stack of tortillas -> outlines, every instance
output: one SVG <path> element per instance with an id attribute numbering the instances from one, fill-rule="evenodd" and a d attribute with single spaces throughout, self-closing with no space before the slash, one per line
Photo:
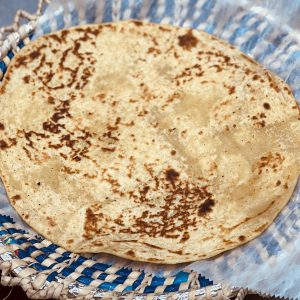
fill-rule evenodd
<path id="1" fill-rule="evenodd" d="M 178 263 L 208 258 L 247 242 L 263 232 L 289 200 L 299 175 L 299 157 L 300 135 L 299 108 L 288 87 L 283 81 L 228 44 L 203 32 L 135 21 L 127 21 L 113 24 L 94 25 L 72 28 L 42 37 L 21 50 L 10 65 L 1 88 L 0 105 L 0 165 L 1 175 L 12 205 L 28 224 L 48 239 L 74 252 L 105 252 L 136 260 L 158 263 Z"/>

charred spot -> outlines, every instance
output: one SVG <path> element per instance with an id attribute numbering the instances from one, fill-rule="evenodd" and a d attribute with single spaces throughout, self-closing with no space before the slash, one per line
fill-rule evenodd
<path id="1" fill-rule="evenodd" d="M 60 124 L 56 124 L 50 121 L 47 121 L 43 123 L 43 129 L 46 131 L 48 131 L 52 133 L 59 133 L 62 131 L 59 129 L 61 126 Z"/>
<path id="2" fill-rule="evenodd" d="M 162 250 L 163 248 L 160 247 L 155 245 L 144 242 L 143 243 L 143 244 L 149 247 L 156 249 Z"/>
<path id="3" fill-rule="evenodd" d="M 134 251 L 132 250 L 130 250 L 126 252 L 126 254 L 132 257 L 135 257 L 136 256 Z"/>
<path id="4" fill-rule="evenodd" d="M 260 77 L 258 74 L 255 74 L 252 78 L 253 80 L 257 80 L 261 78 Z"/>
<path id="5" fill-rule="evenodd" d="M 21 198 L 21 196 L 17 194 L 17 195 L 12 196 L 12 199 L 15 200 L 20 200 Z"/>
<path id="6" fill-rule="evenodd" d="M 39 50 L 36 50 L 32 52 L 29 54 L 29 56 L 32 60 L 38 58 L 41 54 Z"/>
<path id="7" fill-rule="evenodd" d="M 223 70 L 221 66 L 216 64 L 209 67 L 210 68 L 215 68 L 217 73 L 222 71 Z"/>
<path id="8" fill-rule="evenodd" d="M 143 22 L 141 21 L 135 20 L 131 22 L 133 23 L 133 24 L 137 26 L 142 26 Z"/>
<path id="9" fill-rule="evenodd" d="M 24 76 L 23 79 L 24 83 L 28 84 L 30 80 L 30 76 L 28 75 Z"/>
<path id="10" fill-rule="evenodd" d="M 232 86 L 228 88 L 229 94 L 230 95 L 234 93 L 235 93 L 235 86 Z"/>
<path id="11" fill-rule="evenodd" d="M 47 219 L 49 226 L 53 227 L 57 224 L 56 223 L 51 217 L 47 216 Z"/>
<path id="12" fill-rule="evenodd" d="M 5 150 L 17 144 L 17 142 L 15 138 L 9 138 L 8 141 L 9 139 L 9 143 L 3 140 L 0 140 L 0 148 L 1 150 Z"/>
<path id="13" fill-rule="evenodd" d="M 173 187 L 175 187 L 175 183 L 178 179 L 180 175 L 177 171 L 171 168 L 172 169 L 168 169 L 165 174 L 166 176 L 166 180 L 170 182 L 171 183 Z"/>
<path id="14" fill-rule="evenodd" d="M 151 188 L 147 185 L 143 188 L 142 192 L 145 196 L 146 195 L 150 189 Z"/>
<path id="15" fill-rule="evenodd" d="M 178 37 L 179 43 L 180 46 L 186 50 L 189 50 L 197 45 L 198 41 L 198 39 L 193 35 L 192 30 L 189 30 L 186 34 Z"/>
<path id="16" fill-rule="evenodd" d="M 116 149 L 116 147 L 109 148 L 107 147 L 101 147 L 101 150 L 104 152 L 114 152 Z"/>
<path id="17" fill-rule="evenodd" d="M 243 235 L 241 235 L 238 237 L 239 241 L 244 242 L 246 239 L 247 238 Z"/>
<path id="18" fill-rule="evenodd" d="M 161 54 L 161 51 L 158 49 L 154 47 L 149 47 L 147 53 L 150 54 L 152 53 L 157 54 Z"/>
<path id="19" fill-rule="evenodd" d="M 77 156 L 74 156 L 73 155 L 72 160 L 77 162 L 81 161 L 81 157 Z"/>
<path id="20" fill-rule="evenodd" d="M 52 34 L 47 37 L 51 38 L 59 43 L 63 42 L 62 41 L 62 39 L 56 34 Z"/>
<path id="21" fill-rule="evenodd" d="M 165 27 L 161 26 L 159 26 L 159 29 L 162 31 L 166 32 L 170 32 L 171 30 Z"/>
<path id="22" fill-rule="evenodd" d="M 188 232 L 184 232 L 184 233 L 180 240 L 180 243 L 184 243 L 186 241 L 190 238 L 190 236 Z"/>
<path id="23" fill-rule="evenodd" d="M 2 140 L 0 140 L 0 148 L 1 150 L 5 150 L 5 149 L 9 148 L 9 147 L 6 141 Z"/>
<path id="24" fill-rule="evenodd" d="M 276 186 L 278 186 L 282 183 L 281 182 L 279 179 L 276 183 Z"/>
<path id="25" fill-rule="evenodd" d="M 286 183 L 283 185 L 284 189 L 288 189 L 288 184 Z"/>
<path id="26" fill-rule="evenodd" d="M 171 153 L 172 156 L 176 155 L 176 150 L 172 150 Z"/>
<path id="27" fill-rule="evenodd" d="M 260 115 L 260 118 L 266 118 L 266 115 L 264 113 L 260 113 L 259 117 Z"/>
<path id="28" fill-rule="evenodd" d="M 55 103 L 54 98 L 55 97 L 49 96 L 48 99 L 48 103 L 50 104 L 54 104 Z"/>
<path id="29" fill-rule="evenodd" d="M 211 199 L 208 199 L 206 200 L 201 204 L 199 208 L 198 215 L 201 216 L 205 215 L 210 212 L 211 212 L 214 205 L 215 205 L 215 201 Z"/>
<path id="30" fill-rule="evenodd" d="M 183 251 L 181 250 L 173 251 L 171 250 L 167 250 L 171 253 L 178 254 L 178 255 L 182 255 L 183 253 Z"/>
<path id="31" fill-rule="evenodd" d="M 41 182 L 37 182 L 37 185 L 40 186 L 41 184 Z"/>
<path id="32" fill-rule="evenodd" d="M 5 127 L 3 123 L 0 123 L 0 129 L 2 132 L 5 128 Z"/>
<path id="33" fill-rule="evenodd" d="M 263 105 L 263 106 L 266 110 L 270 110 L 271 107 L 269 103 L 265 102 Z"/>
<path id="34" fill-rule="evenodd" d="M 91 206 L 93 207 L 89 208 L 87 208 L 86 211 L 85 221 L 84 228 L 84 232 L 83 237 L 87 239 L 87 240 L 91 240 L 95 234 L 100 233 L 100 232 L 98 229 L 98 222 L 100 218 L 103 218 L 103 214 L 94 212 L 94 211 L 96 207 Z"/>

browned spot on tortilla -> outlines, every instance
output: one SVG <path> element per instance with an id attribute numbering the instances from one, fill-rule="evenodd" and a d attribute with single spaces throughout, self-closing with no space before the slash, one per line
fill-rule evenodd
<path id="1" fill-rule="evenodd" d="M 150 49 L 149 47 L 147 53 L 149 54 L 153 53 L 154 54 L 161 54 L 161 51 L 158 49 L 154 47 L 150 47 Z"/>
<path id="2" fill-rule="evenodd" d="M 137 26 L 142 26 L 143 22 L 142 21 L 134 20 L 133 19 L 132 23 Z"/>
<path id="3" fill-rule="evenodd" d="M 16 139 L 14 138 L 8 138 L 8 140 L 9 142 L 2 140 L 0 140 L 0 148 L 1 150 L 5 150 L 11 147 L 16 145 L 17 143 Z"/>
<path id="4" fill-rule="evenodd" d="M 215 205 L 215 201 L 211 199 L 208 199 L 206 200 L 200 205 L 198 213 L 199 216 L 203 216 L 212 211 L 212 207 Z"/>
<path id="5" fill-rule="evenodd" d="M 150 188 L 142 188 L 137 191 L 132 191 L 128 193 L 128 197 L 138 204 L 148 205 L 150 209 L 143 212 L 142 215 L 134 218 L 134 223 L 129 227 L 121 228 L 119 232 L 124 233 L 141 234 L 146 236 L 155 237 L 159 236 L 167 238 L 176 239 L 181 237 L 181 242 L 183 242 L 189 238 L 188 229 L 192 227 L 196 229 L 199 219 L 190 217 L 194 214 L 197 216 L 199 205 L 207 199 L 212 199 L 212 195 L 208 190 L 208 186 L 193 184 L 187 181 L 183 181 L 176 173 L 170 177 L 168 181 L 166 178 L 166 173 L 158 177 L 150 164 L 144 164 L 145 168 L 151 177 L 149 184 L 151 190 L 156 191 L 162 188 L 164 188 L 167 193 L 163 200 L 164 203 L 157 212 L 150 210 L 153 206 L 153 198 L 149 195 L 148 190 Z M 170 207 L 174 207 L 173 212 L 175 213 L 170 214 Z"/>
<path id="6" fill-rule="evenodd" d="M 271 171 L 276 172 L 282 168 L 282 164 L 285 159 L 285 157 L 276 152 L 274 153 L 270 152 L 265 155 L 261 157 L 254 168 L 254 170 L 257 169 L 258 173 L 258 175 L 262 174 L 264 172 L 268 172 L 268 170 L 273 170 Z"/>
<path id="7" fill-rule="evenodd" d="M 48 222 L 49 226 L 53 227 L 56 226 L 56 223 L 51 217 L 47 216 L 46 218 Z"/>
<path id="8" fill-rule="evenodd" d="M 47 36 L 50 38 L 51 38 L 59 43 L 63 42 L 62 41 L 62 39 L 56 34 L 52 34 Z"/>
<path id="9" fill-rule="evenodd" d="M 50 104 L 54 104 L 55 103 L 54 98 L 55 97 L 49 96 L 48 99 L 48 103 Z"/>
<path id="10" fill-rule="evenodd" d="M 6 141 L 2 140 L 0 140 L 0 148 L 1 150 L 5 150 L 5 149 L 9 148 L 9 147 Z"/>
<path id="11" fill-rule="evenodd" d="M 159 26 L 159 29 L 162 31 L 166 32 L 170 32 L 171 30 L 165 27 L 161 26 Z"/>
<path id="12" fill-rule="evenodd" d="M 282 183 L 281 182 L 279 179 L 276 183 L 276 186 L 278 186 Z"/>
<path id="13" fill-rule="evenodd" d="M 171 154 L 172 156 L 176 155 L 176 150 L 171 150 Z"/>
<path id="14" fill-rule="evenodd" d="M 27 214 L 23 217 L 26 219 L 30 218 L 29 217 L 29 214 Z"/>
<path id="15" fill-rule="evenodd" d="M 111 148 L 105 147 L 101 147 L 101 150 L 104 152 L 114 152 L 116 149 L 116 147 Z"/>
<path id="16" fill-rule="evenodd" d="M 21 200 L 21 196 L 17 194 L 17 195 L 12 196 L 12 199 L 16 201 L 19 200 Z"/>
<path id="17" fill-rule="evenodd" d="M 104 217 L 103 213 L 99 212 L 96 211 L 102 206 L 100 205 L 92 205 L 91 207 L 86 209 L 85 221 L 84 226 L 84 232 L 83 237 L 88 240 L 94 239 L 93 238 L 94 236 L 98 234 L 101 234 L 101 229 L 102 228 L 98 229 L 98 224 L 100 220 L 104 218 Z"/>
<path id="18" fill-rule="evenodd" d="M 30 76 L 28 75 L 24 76 L 23 79 L 24 83 L 28 84 L 30 80 Z"/>
<path id="19" fill-rule="evenodd" d="M 78 174 L 79 172 L 79 170 L 77 169 L 71 169 L 70 167 L 64 166 L 63 166 L 61 170 L 66 173 L 71 174 Z"/>
<path id="20" fill-rule="evenodd" d="M 0 130 L 4 130 L 5 128 L 4 124 L 2 123 L 0 123 Z"/>
<path id="21" fill-rule="evenodd" d="M 178 178 L 179 178 L 180 174 L 175 170 L 171 168 L 172 169 L 168 169 L 165 174 L 166 176 L 166 181 L 167 179 L 170 183 L 171 181 L 172 186 L 175 187 L 175 183 Z"/>
<path id="22" fill-rule="evenodd" d="M 160 247 L 155 245 L 144 242 L 142 244 L 146 245 L 146 246 L 156 249 L 160 249 L 160 250 L 164 249 Z"/>
<path id="23" fill-rule="evenodd" d="M 178 254 L 178 255 L 182 255 L 183 254 L 183 250 L 177 250 L 175 251 L 171 250 L 167 250 L 171 253 Z"/>
<path id="24" fill-rule="evenodd" d="M 128 243 L 128 242 L 132 243 L 136 243 L 139 241 L 137 240 L 114 240 L 111 242 L 125 243 L 125 242 Z"/>
<path id="25" fill-rule="evenodd" d="M 47 45 L 41 45 L 27 55 L 22 56 L 18 56 L 16 59 L 15 63 L 15 67 L 17 67 L 17 68 L 21 66 L 27 66 L 27 64 L 37 58 L 41 55 L 41 51 L 42 49 L 47 47 Z"/>
<path id="26" fill-rule="evenodd" d="M 134 251 L 132 250 L 130 250 L 126 252 L 126 254 L 132 257 L 135 257 L 136 256 Z"/>
<path id="27" fill-rule="evenodd" d="M 190 28 L 187 33 L 183 35 L 178 37 L 179 43 L 180 46 L 186 50 L 190 50 L 197 45 L 198 41 L 198 40 L 193 34 L 192 30 Z"/>
<path id="28" fill-rule="evenodd" d="M 244 235 L 240 235 L 238 238 L 240 242 L 241 240 L 241 242 L 245 241 L 246 237 Z"/>
<path id="29" fill-rule="evenodd" d="M 283 189 L 288 189 L 288 184 L 286 182 L 283 187 L 285 188 Z"/>
<path id="30" fill-rule="evenodd" d="M 290 95 L 292 94 L 291 90 L 287 87 L 285 85 L 284 90 L 288 92 L 289 96 Z"/>
<path id="31" fill-rule="evenodd" d="M 75 241 L 72 239 L 71 239 L 67 240 L 68 245 L 69 244 L 71 244 Z"/>
<path id="32" fill-rule="evenodd" d="M 186 241 L 190 238 L 190 236 L 188 232 L 184 232 L 184 233 L 181 239 L 180 238 L 180 243 L 184 243 Z"/>
<path id="33" fill-rule="evenodd" d="M 260 77 L 258 74 L 255 74 L 252 78 L 253 80 L 257 80 L 261 78 Z"/>
<path id="34" fill-rule="evenodd" d="M 269 103 L 265 102 L 263 105 L 263 107 L 267 110 L 269 110 L 271 107 Z"/>
<path id="35" fill-rule="evenodd" d="M 234 93 L 235 93 L 235 86 L 231 86 L 230 88 L 229 86 L 229 95 L 230 95 Z"/>
<path id="36" fill-rule="evenodd" d="M 210 68 L 215 68 L 216 70 L 216 72 L 221 72 L 223 69 L 220 65 L 216 64 L 209 67 Z"/>

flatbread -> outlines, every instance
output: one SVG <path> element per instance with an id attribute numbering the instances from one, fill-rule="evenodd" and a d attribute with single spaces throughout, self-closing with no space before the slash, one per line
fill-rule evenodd
<path id="1" fill-rule="evenodd" d="M 106 252 L 134 260 L 158 263 L 179 263 L 208 258 L 238 246 L 258 236 L 269 226 L 288 201 L 294 189 L 299 173 L 299 157 L 300 135 L 299 108 L 288 86 L 279 78 L 230 45 L 204 32 L 136 21 L 126 21 L 111 24 L 91 25 L 72 28 L 41 37 L 20 51 L 12 61 L 1 88 L 0 106 L 0 163 L 1 175 L 11 203 L 24 220 L 38 232 L 53 242 L 73 252 Z"/>

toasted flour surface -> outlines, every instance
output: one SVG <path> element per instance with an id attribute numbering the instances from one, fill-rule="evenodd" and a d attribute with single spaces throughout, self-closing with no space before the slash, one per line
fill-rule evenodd
<path id="1" fill-rule="evenodd" d="M 158 263 L 178 263 L 208 258 L 245 243 L 263 232 L 289 200 L 299 175 L 300 124 L 298 107 L 287 85 L 280 79 L 228 44 L 204 32 L 137 21 L 127 21 L 117 23 L 76 27 L 41 37 L 20 51 L 10 66 L 0 90 L 0 164 L 1 176 L 12 204 L 27 223 L 51 241 L 75 252 L 105 252 L 136 260 Z"/>

